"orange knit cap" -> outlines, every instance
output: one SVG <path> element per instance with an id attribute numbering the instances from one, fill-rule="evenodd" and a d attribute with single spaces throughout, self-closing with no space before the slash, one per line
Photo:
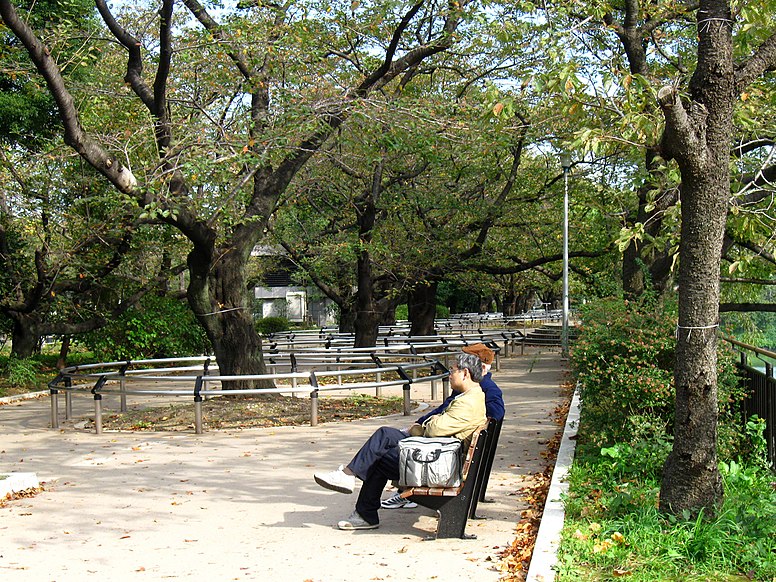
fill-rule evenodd
<path id="1" fill-rule="evenodd" d="M 489 348 L 482 342 L 463 347 L 462 351 L 466 353 L 478 356 L 483 364 L 492 364 L 495 357 L 494 351 Z"/>

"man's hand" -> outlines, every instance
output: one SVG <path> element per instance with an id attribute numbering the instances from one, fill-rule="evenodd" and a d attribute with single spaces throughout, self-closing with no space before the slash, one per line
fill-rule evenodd
<path id="1" fill-rule="evenodd" d="M 409 427 L 408 431 L 411 436 L 423 436 L 424 432 L 424 429 L 422 425 L 415 423 Z"/>

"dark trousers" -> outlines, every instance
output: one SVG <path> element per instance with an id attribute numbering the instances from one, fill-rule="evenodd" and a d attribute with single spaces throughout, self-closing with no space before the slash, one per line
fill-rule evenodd
<path id="1" fill-rule="evenodd" d="M 381 427 L 370 436 L 348 465 L 349 469 L 363 482 L 356 504 L 356 510 L 362 518 L 371 524 L 379 523 L 378 511 L 380 507 L 382 492 L 389 480 L 397 480 L 399 476 L 399 465 L 398 442 L 408 436 L 404 431 L 390 427 Z"/>

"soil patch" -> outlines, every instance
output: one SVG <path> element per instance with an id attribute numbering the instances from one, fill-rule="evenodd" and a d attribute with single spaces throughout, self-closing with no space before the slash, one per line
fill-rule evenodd
<path id="1" fill-rule="evenodd" d="M 202 401 L 203 430 L 255 428 L 291 425 L 310 425 L 311 405 L 309 399 L 274 395 L 266 397 L 220 397 Z M 167 405 L 133 409 L 123 413 L 111 413 L 103 415 L 103 428 L 107 430 L 151 431 L 191 431 L 194 427 L 195 408 L 193 403 L 175 403 Z M 366 395 L 319 398 L 318 423 L 352 420 L 390 415 L 402 412 L 402 397 L 379 398 Z"/>

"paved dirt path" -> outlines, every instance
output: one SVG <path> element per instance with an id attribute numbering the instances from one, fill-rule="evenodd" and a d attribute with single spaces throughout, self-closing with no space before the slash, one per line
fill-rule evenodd
<path id="1" fill-rule="evenodd" d="M 332 582 L 378 580 L 413 581 L 498 581 L 499 552 L 511 543 L 523 504 L 517 490 L 547 463 L 541 455 L 558 427 L 549 418 L 559 402 L 563 365 L 557 352 L 540 351 L 503 360 L 494 378 L 504 391 L 507 412 L 487 494 L 495 502 L 478 507 L 487 520 L 469 522 L 466 532 L 477 534 L 477 540 L 425 540 L 437 528 L 434 512 L 424 508 L 382 511 L 379 530 L 343 533 L 333 525 L 351 512 L 356 496 L 333 493 L 316 486 L 311 473 L 347 462 L 359 445 L 380 425 L 407 426 L 412 418 L 397 416 L 346 423 L 195 434 L 87 432 L 71 428 L 49 429 L 49 399 L 45 398 L 0 407 L 0 472 L 34 472 L 44 484 L 44 491 L 31 498 L 13 500 L 0 509 L 0 580 L 73 582 L 95 574 L 109 580 L 255 580 Z M 90 414 L 90 400 L 74 402 L 76 413 Z"/>

